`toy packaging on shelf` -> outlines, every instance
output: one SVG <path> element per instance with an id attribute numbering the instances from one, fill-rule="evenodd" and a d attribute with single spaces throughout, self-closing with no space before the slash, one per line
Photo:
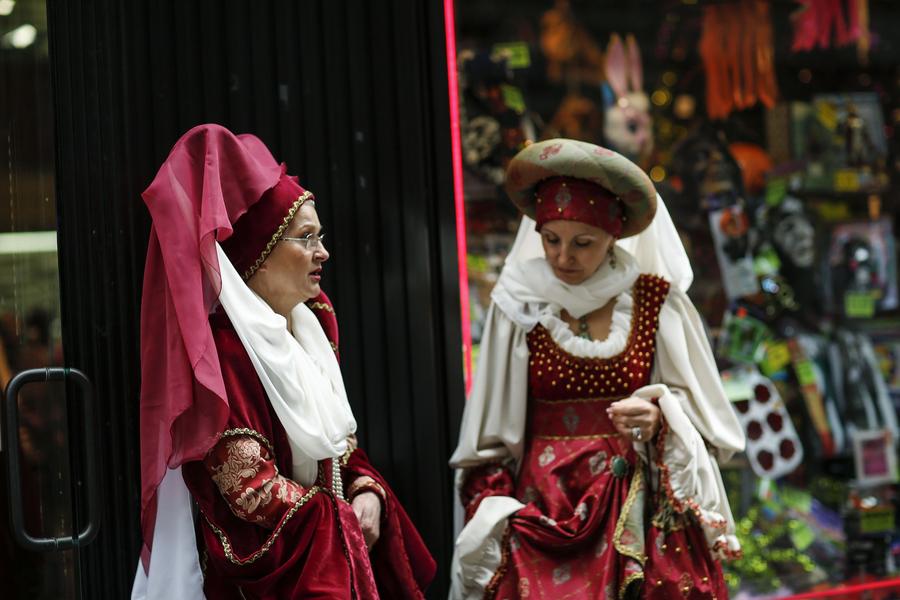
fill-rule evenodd
<path id="1" fill-rule="evenodd" d="M 765 377 L 752 366 L 743 366 L 722 372 L 723 382 L 737 411 L 738 417 L 747 432 L 747 439 L 745 453 L 755 474 L 760 477 L 773 479 L 782 477 L 794 471 L 803 460 L 803 451 L 799 438 L 779 393 L 771 380 Z"/>
<path id="2" fill-rule="evenodd" d="M 865 92 L 849 94 L 822 94 L 814 96 L 812 104 L 797 102 L 792 104 L 792 119 L 794 126 L 794 152 L 796 157 L 806 162 L 807 167 L 802 187 L 807 191 L 842 192 L 877 191 L 884 187 L 883 174 L 887 157 L 887 148 L 881 104 L 877 94 Z"/>
<path id="3" fill-rule="evenodd" d="M 882 218 L 876 221 L 847 222 L 835 225 L 832 231 L 825 274 L 829 284 L 829 309 L 833 312 L 839 312 L 849 318 L 872 318 L 877 312 L 894 310 L 898 305 L 896 253 L 891 219 Z"/>

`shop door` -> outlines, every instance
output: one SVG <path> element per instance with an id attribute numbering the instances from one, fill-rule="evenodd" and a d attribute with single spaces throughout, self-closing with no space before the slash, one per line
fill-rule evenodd
<path id="1" fill-rule="evenodd" d="M 0 454 L 4 468 L 0 483 L 0 596 L 6 599 L 80 599 L 80 550 L 93 539 L 99 525 L 96 483 L 89 472 L 97 463 L 84 453 L 93 437 L 91 430 L 89 381 L 81 372 L 67 367 L 62 351 L 54 178 L 54 134 L 46 11 L 43 0 L 0 0 L 0 389 L 3 403 Z"/>

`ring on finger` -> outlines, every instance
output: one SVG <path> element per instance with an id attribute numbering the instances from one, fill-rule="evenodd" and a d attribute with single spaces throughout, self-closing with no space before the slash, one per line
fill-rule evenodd
<path id="1" fill-rule="evenodd" d="M 642 435 L 642 431 L 641 427 L 637 426 L 633 426 L 631 430 L 632 438 L 636 441 L 641 441 L 643 436 Z"/>

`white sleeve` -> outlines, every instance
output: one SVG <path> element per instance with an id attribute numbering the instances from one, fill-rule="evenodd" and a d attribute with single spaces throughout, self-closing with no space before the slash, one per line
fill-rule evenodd
<path id="1" fill-rule="evenodd" d="M 673 288 L 661 310 L 657 334 L 655 363 L 650 385 L 635 392 L 634 396 L 658 400 L 665 426 L 656 445 L 658 453 L 654 458 L 654 470 L 658 471 L 662 492 L 678 513 L 692 513 L 701 526 L 712 554 L 718 558 L 736 558 L 740 552 L 740 545 L 735 534 L 735 523 L 728 501 L 717 460 L 725 460 L 744 448 L 744 432 L 724 391 L 714 359 L 696 310 L 682 291 Z M 644 444 L 636 444 L 636 449 L 643 456 L 645 452 Z"/>
<path id="2" fill-rule="evenodd" d="M 745 443 L 744 433 L 732 406 L 725 393 L 714 357 L 698 314 L 690 300 L 684 293 L 673 286 L 660 313 L 656 344 L 656 355 L 652 382 L 666 384 L 678 397 L 684 413 L 706 442 L 716 448 L 717 458 L 723 461 L 727 460 L 736 452 L 743 451 Z"/>
<path id="3" fill-rule="evenodd" d="M 458 445 L 450 460 L 450 466 L 457 468 L 466 468 L 488 461 L 502 460 L 511 458 L 518 463 L 523 455 L 527 402 L 528 366 L 527 332 L 512 321 L 492 302 L 487 314 L 473 386 L 464 410 Z"/>
<path id="4" fill-rule="evenodd" d="M 523 455 L 527 405 L 528 355 L 526 331 L 508 318 L 493 302 L 488 310 L 473 387 L 465 407 L 458 445 L 450 460 L 450 466 L 457 468 L 457 486 L 461 485 L 464 477 L 463 470 L 487 461 L 515 460 L 514 473 Z M 474 600 L 483 597 L 485 587 L 499 567 L 502 557 L 502 539 L 507 527 L 507 518 L 525 505 L 514 498 L 503 496 L 493 496 L 484 499 L 469 522 L 461 531 L 457 538 L 451 563 L 451 600 Z"/>

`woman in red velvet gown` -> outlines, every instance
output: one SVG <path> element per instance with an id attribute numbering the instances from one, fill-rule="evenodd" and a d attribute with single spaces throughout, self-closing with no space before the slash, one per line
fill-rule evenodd
<path id="1" fill-rule="evenodd" d="M 300 187 L 255 136 L 235 136 L 218 125 L 194 127 L 178 141 L 144 197 L 153 218 L 142 305 L 142 344 L 143 374 L 141 408 L 144 548 L 132 598 L 179 599 L 421 598 L 436 569 L 434 562 L 393 492 L 357 446 L 356 427 L 338 367 L 338 332 L 333 307 L 319 285 L 327 255 L 312 193 Z M 199 511 L 192 519 L 192 500 Z"/>
<path id="2" fill-rule="evenodd" d="M 743 433 L 724 393 L 699 317 L 684 292 L 692 276 L 689 263 L 669 217 L 647 176 L 629 160 L 604 148 L 575 140 L 556 139 L 529 145 L 512 160 L 507 170 L 506 191 L 527 217 L 493 293 L 472 392 L 466 406 L 458 447 L 452 458 L 466 520 L 454 551 L 451 598 L 727 598 L 719 560 L 740 553 L 717 462 L 744 448 Z"/>

